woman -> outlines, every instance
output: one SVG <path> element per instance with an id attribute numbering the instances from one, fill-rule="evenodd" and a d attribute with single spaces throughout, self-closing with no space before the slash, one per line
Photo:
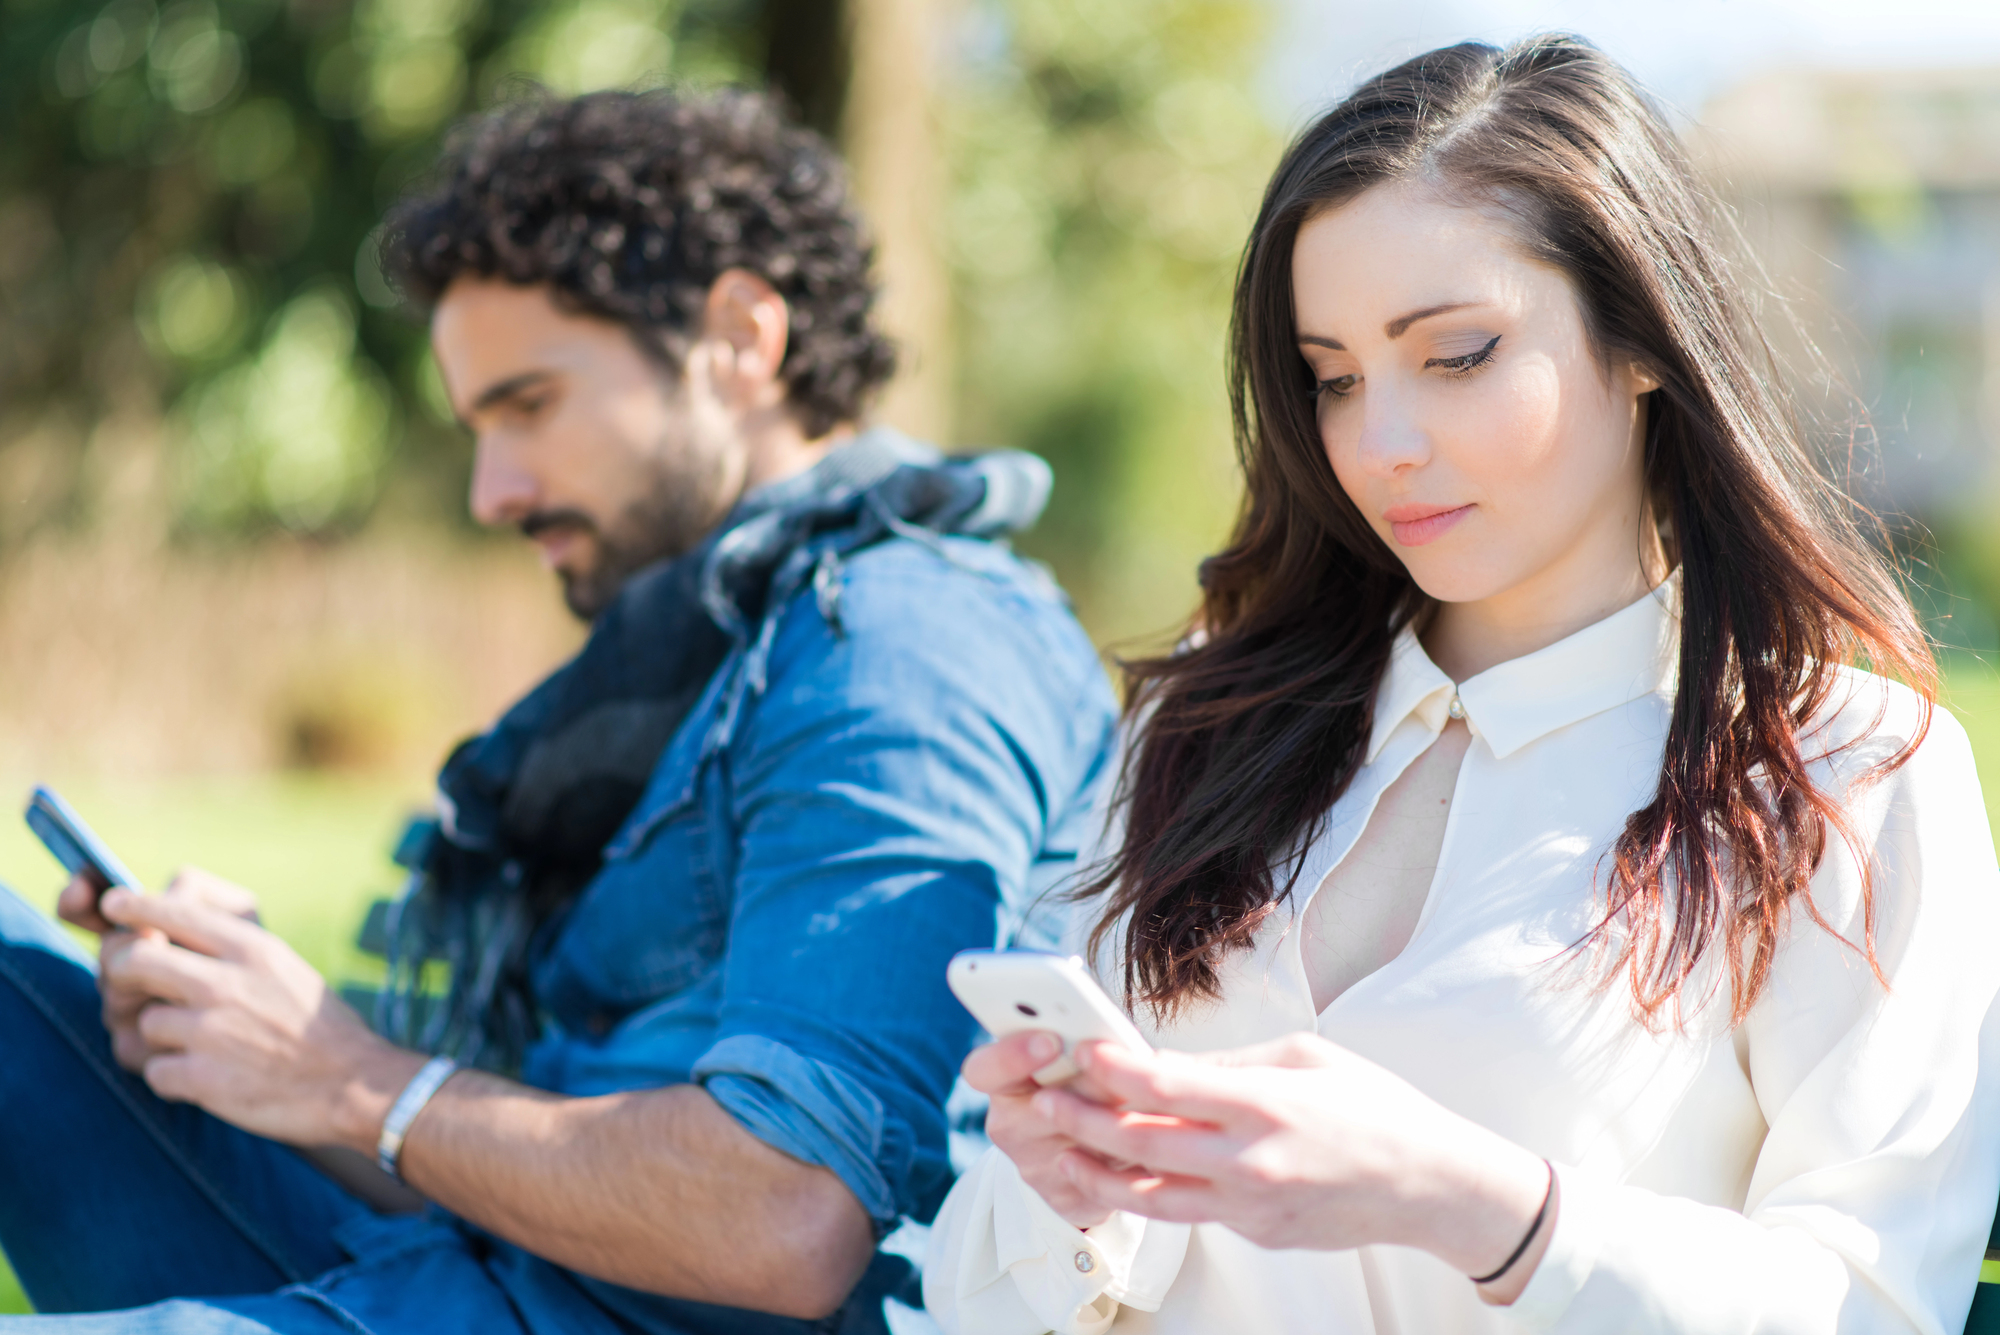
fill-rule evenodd
<path id="1" fill-rule="evenodd" d="M 1562 37 L 1435 51 L 1372 80 L 1297 140 L 1268 189 L 1236 287 L 1231 370 L 1248 497 L 1231 547 L 1206 565 L 1199 628 L 1181 653 L 1131 668 L 1130 748 L 1100 879 L 1087 891 L 1092 961 L 1164 1051 L 1149 1059 L 1089 1046 L 1079 1082 L 1041 1092 L 1027 1077 L 1053 1054 L 1051 1035 L 1018 1035 L 975 1052 L 964 1071 L 991 1099 L 992 1151 L 959 1181 L 936 1225 L 925 1285 L 931 1311 L 956 1335 L 1104 1331 L 1944 1331 L 1963 1324 L 2000 1183 L 2000 1088 L 1980 1035 L 1996 990 L 1994 853 L 1966 739 L 1932 703 L 1934 671 L 1910 607 L 1811 463 L 1770 381 L 1733 272 L 1716 254 L 1700 189 L 1670 131 L 1621 70 L 1584 43 Z"/>

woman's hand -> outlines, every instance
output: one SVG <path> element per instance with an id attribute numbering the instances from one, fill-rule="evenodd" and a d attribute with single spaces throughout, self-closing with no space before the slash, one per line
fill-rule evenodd
<path id="1" fill-rule="evenodd" d="M 1048 1117 L 1034 1106 L 1034 1097 L 1044 1089 L 1033 1081 L 1032 1074 L 1057 1058 L 1063 1049 L 1059 1037 L 1044 1031 L 1020 1032 L 975 1049 L 962 1066 L 966 1082 L 990 1097 L 986 1126 L 988 1137 L 1014 1162 L 1024 1181 L 1070 1224 L 1083 1230 L 1105 1221 L 1113 1210 L 1090 1201 L 1058 1166 L 1064 1152 L 1078 1153 L 1075 1140 L 1056 1130 Z M 1110 1094 L 1086 1075 L 1071 1081 L 1063 1088 L 1078 1103 L 1111 1102 Z"/>
<path id="2" fill-rule="evenodd" d="M 1551 1183 L 1542 1159 L 1442 1107 L 1380 1066 L 1314 1036 L 1300 1035 L 1249 1049 L 1202 1056 L 1162 1053 L 1144 1058 L 1106 1044 L 1082 1044 L 1078 1060 L 1108 1098 L 1090 1100 L 1060 1089 L 1029 1094 L 1027 1109 L 1008 1108 L 1007 1130 L 1035 1150 L 1038 1176 L 1047 1176 L 1046 1155 L 1066 1140 L 1076 1148 L 1056 1150 L 1054 1167 L 1068 1186 L 1061 1209 L 1073 1220 L 1120 1209 L 1174 1222 L 1220 1222 L 1263 1247 L 1337 1250 L 1382 1243 L 1422 1247 L 1471 1277 L 1500 1268 L 1528 1231 Z M 1526 1284 L 1554 1227 L 1554 1201 L 1529 1251 L 1481 1294 L 1491 1302 L 1509 1303 Z"/>

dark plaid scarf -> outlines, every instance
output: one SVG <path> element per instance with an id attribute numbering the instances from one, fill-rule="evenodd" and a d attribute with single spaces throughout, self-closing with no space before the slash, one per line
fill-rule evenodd
<path id="1" fill-rule="evenodd" d="M 972 458 L 948 458 L 887 430 L 874 430 L 831 453 L 810 471 L 752 492 L 696 550 L 635 575 L 598 619 L 581 651 L 508 711 L 490 731 L 458 745 L 439 774 L 437 826 L 409 858 L 414 873 L 390 923 L 389 979 L 375 1020 L 395 1040 L 497 1071 L 514 1071 L 541 1024 L 529 981 L 533 945 L 599 868 L 602 852 L 639 799 L 664 750 L 717 672 L 727 665 L 745 676 L 741 690 L 760 691 L 774 613 L 807 586 L 838 634 L 841 558 L 895 534 L 935 544 L 942 534 L 995 538 L 1025 528 L 1041 514 L 1049 488 L 1048 468 L 1034 456 L 1005 451 Z M 426 962 L 443 961 L 449 983 L 426 980 Z"/>

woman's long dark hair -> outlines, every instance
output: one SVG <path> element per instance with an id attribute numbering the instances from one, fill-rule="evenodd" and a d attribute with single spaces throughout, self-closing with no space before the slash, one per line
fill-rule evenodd
<path id="1" fill-rule="evenodd" d="M 1816 472 L 1712 230 L 1711 205 L 1670 128 L 1621 68 L 1579 38 L 1549 35 L 1502 49 L 1470 43 L 1430 52 L 1374 78 L 1296 139 L 1269 184 L 1236 281 L 1229 362 L 1236 434 L 1248 494 L 1229 547 L 1204 564 L 1197 629 L 1182 652 L 1126 665 L 1134 740 L 1120 783 L 1125 842 L 1088 893 L 1105 897 L 1093 945 L 1120 937 L 1128 995 L 1164 1013 L 1217 991 L 1220 957 L 1249 943 L 1261 919 L 1294 887 L 1308 845 L 1364 760 L 1375 696 L 1397 634 L 1429 604 L 1337 483 L 1320 440 L 1309 369 L 1296 348 L 1291 268 L 1295 235 L 1306 221 L 1380 183 L 1416 178 L 1451 200 L 1511 215 L 1530 254 L 1568 275 L 1601 365 L 1634 359 L 1660 379 L 1648 409 L 1644 458 L 1651 498 L 1681 572 L 1680 677 L 1657 791 L 1611 849 L 1605 913 L 1594 934 L 1649 1021 L 1677 1000 L 1700 959 L 1722 949 L 1739 1020 L 1761 992 L 1792 902 L 1825 925 L 1804 890 L 1834 830 L 1847 835 L 1839 802 L 1812 783 L 1800 737 L 1833 693 L 1840 664 L 1863 663 L 1934 696 L 1935 670 L 1925 638 L 1887 563 L 1862 539 L 1848 502 Z M 1871 898 L 1860 948 L 1874 964 Z"/>

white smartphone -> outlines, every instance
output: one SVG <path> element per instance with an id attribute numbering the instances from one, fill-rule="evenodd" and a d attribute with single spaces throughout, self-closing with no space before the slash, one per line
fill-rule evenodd
<path id="1" fill-rule="evenodd" d="M 952 957 L 946 976 L 952 992 L 995 1039 L 1024 1030 L 1045 1030 L 1060 1036 L 1064 1045 L 1061 1055 L 1032 1076 L 1040 1085 L 1064 1083 L 1080 1073 L 1073 1059 L 1075 1044 L 1088 1039 L 1111 1041 L 1142 1055 L 1152 1050 L 1127 1016 L 1099 986 L 1082 959 L 1029 950 L 966 950 Z"/>

